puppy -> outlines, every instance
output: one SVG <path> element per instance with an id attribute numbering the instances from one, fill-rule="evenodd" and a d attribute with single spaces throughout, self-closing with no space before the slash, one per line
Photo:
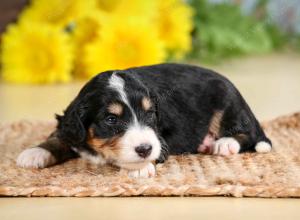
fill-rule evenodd
<path id="1" fill-rule="evenodd" d="M 244 152 L 259 152 L 263 153 L 271 151 L 271 141 L 267 138 L 254 115 L 247 104 L 233 84 L 224 77 L 210 70 L 195 66 L 179 64 L 161 64 L 156 65 L 104 72 L 96 76 L 86 84 L 64 112 L 63 116 L 56 115 L 58 123 L 55 132 L 51 134 L 47 140 L 34 148 L 24 150 L 17 159 L 17 164 L 22 167 L 37 168 L 42 168 L 61 163 L 70 159 L 78 157 L 85 158 L 96 164 L 110 163 L 128 171 L 131 177 L 149 177 L 155 175 L 155 163 L 163 163 L 170 155 L 176 155 L 186 153 L 200 153 L 227 156 Z"/>

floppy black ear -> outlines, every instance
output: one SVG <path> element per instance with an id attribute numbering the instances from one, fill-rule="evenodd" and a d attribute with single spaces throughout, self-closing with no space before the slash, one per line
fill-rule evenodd
<path id="1" fill-rule="evenodd" d="M 71 147 L 78 147 L 82 146 L 86 143 L 88 123 L 87 119 L 88 111 L 87 106 L 83 106 L 82 104 L 76 104 L 72 103 L 67 109 L 64 113 L 64 115 L 62 116 L 56 115 L 56 119 L 58 120 L 57 131 L 57 137 L 63 142 Z"/>

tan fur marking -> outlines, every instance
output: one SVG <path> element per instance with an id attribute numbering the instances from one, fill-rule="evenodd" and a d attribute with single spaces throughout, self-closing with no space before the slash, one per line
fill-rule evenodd
<path id="1" fill-rule="evenodd" d="M 108 139 L 104 144 L 100 151 L 106 160 L 112 160 L 117 161 L 120 153 L 119 137 L 113 137 L 115 138 Z"/>
<path id="2" fill-rule="evenodd" d="M 241 144 L 242 144 L 247 141 L 248 137 L 247 135 L 243 134 L 237 134 L 233 136 L 235 137 L 234 138 Z"/>
<path id="3" fill-rule="evenodd" d="M 103 147 L 106 141 L 106 139 L 95 138 L 94 133 L 94 132 L 93 128 L 89 128 L 88 132 L 88 136 L 87 143 L 96 150 Z"/>
<path id="4" fill-rule="evenodd" d="M 216 138 L 218 138 L 220 135 L 221 122 L 223 117 L 223 111 L 218 111 L 216 112 L 215 112 L 210 122 L 209 128 L 209 132 Z"/>
<path id="5" fill-rule="evenodd" d="M 88 130 L 88 138 L 93 138 L 94 136 L 94 132 L 93 128 L 90 127 Z"/>
<path id="6" fill-rule="evenodd" d="M 119 136 L 108 139 L 102 139 L 95 137 L 94 138 L 94 133 L 92 128 L 90 128 L 89 131 L 89 136 L 87 142 L 93 149 L 102 155 L 105 159 L 110 161 L 117 160 L 120 151 L 119 140 Z"/>
<path id="7" fill-rule="evenodd" d="M 94 150 L 101 148 L 105 145 L 106 141 L 105 139 L 94 138 L 90 138 L 89 140 L 88 138 L 88 144 L 92 147 L 96 149 Z"/>
<path id="8" fill-rule="evenodd" d="M 142 106 L 145 111 L 147 111 L 151 108 L 152 104 L 151 100 L 149 98 L 145 97 L 143 97 L 142 102 Z"/>
<path id="9" fill-rule="evenodd" d="M 112 114 L 114 114 L 120 116 L 122 114 L 123 110 L 123 106 L 121 104 L 115 103 L 113 103 L 108 106 L 108 111 Z"/>

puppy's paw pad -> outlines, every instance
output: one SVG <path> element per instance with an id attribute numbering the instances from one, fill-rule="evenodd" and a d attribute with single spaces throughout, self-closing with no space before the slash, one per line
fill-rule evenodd
<path id="1" fill-rule="evenodd" d="M 204 154 L 212 154 L 213 148 L 213 146 L 203 145 L 203 144 L 198 147 L 198 152 Z"/>
<path id="2" fill-rule="evenodd" d="M 215 143 L 215 139 L 212 135 L 208 134 L 204 137 L 204 138 L 202 142 L 198 147 L 198 152 L 205 154 L 212 154 L 213 152 L 214 145 Z"/>
<path id="3" fill-rule="evenodd" d="M 55 163 L 56 160 L 55 159 L 53 155 L 48 151 L 42 148 L 38 147 L 34 147 L 34 148 L 27 149 L 20 153 L 20 154 L 17 159 L 17 165 L 21 167 L 28 168 L 43 168 L 51 165 Z"/>
<path id="4" fill-rule="evenodd" d="M 128 171 L 128 176 L 132 178 L 145 178 L 154 177 L 156 172 L 155 170 L 155 166 L 151 163 L 147 164 L 144 168 L 137 170 L 132 170 Z"/>
<path id="5" fill-rule="evenodd" d="M 216 141 L 215 146 L 214 144 L 213 154 L 216 155 L 228 156 L 229 155 L 236 154 L 238 153 L 240 149 L 240 145 L 236 139 L 228 137 L 224 137 Z"/>

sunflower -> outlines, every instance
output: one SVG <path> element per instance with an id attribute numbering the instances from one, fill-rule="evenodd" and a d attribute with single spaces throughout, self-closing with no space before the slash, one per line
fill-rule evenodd
<path id="1" fill-rule="evenodd" d="M 87 69 L 90 76 L 91 76 L 101 71 L 112 69 L 119 69 L 162 62 L 165 57 L 165 50 L 163 44 L 156 34 L 156 29 L 148 24 L 124 20 L 120 20 L 116 19 L 110 23 L 108 23 L 102 27 L 102 31 L 103 35 L 93 43 L 86 47 L 86 54 L 85 61 L 87 65 Z"/>
<path id="2" fill-rule="evenodd" d="M 85 78 L 86 76 L 86 65 L 83 58 L 85 55 L 85 47 L 90 44 L 94 42 L 97 38 L 99 41 L 101 30 L 102 24 L 107 22 L 107 20 L 106 16 L 99 12 L 92 11 L 89 15 L 88 15 L 80 19 L 76 23 L 73 31 L 71 35 L 71 38 L 74 45 L 74 52 L 75 56 L 74 65 L 75 65 L 74 70 L 74 75 L 77 77 L 81 78 Z"/>
<path id="3" fill-rule="evenodd" d="M 42 23 L 48 23 L 48 24 L 64 28 L 69 25 L 69 24 L 86 15 L 92 10 L 92 4 L 91 0 L 83 1 L 85 0 L 50 0 L 52 1 L 44 0 L 32 0 L 30 5 L 22 12 L 19 18 L 21 22 L 26 21 L 24 22 L 32 21 Z"/>
<path id="4" fill-rule="evenodd" d="M 155 21 L 159 31 L 159 35 L 165 44 L 166 48 L 175 55 L 175 58 L 180 58 L 191 49 L 191 33 L 193 26 L 192 15 L 193 17 L 193 11 L 191 7 L 187 4 L 182 1 L 178 0 L 166 0 L 162 1 L 159 1 L 158 8 L 158 12 Z"/>
<path id="5" fill-rule="evenodd" d="M 73 57 L 72 48 L 69 42 L 68 36 L 63 32 L 45 24 L 42 25 L 34 23 L 24 23 L 21 25 L 11 25 L 3 36 L 1 59 L 2 65 L 2 76 L 5 81 L 17 83 L 42 83 L 65 82 L 69 81 L 71 79 L 72 57 Z"/>

